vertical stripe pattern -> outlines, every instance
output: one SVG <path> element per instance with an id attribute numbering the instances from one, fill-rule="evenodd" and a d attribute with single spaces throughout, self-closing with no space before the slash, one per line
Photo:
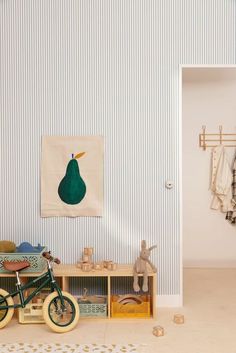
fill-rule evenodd
<path id="1" fill-rule="evenodd" d="M 0 5 L 0 74 L 1 154 L 0 238 L 13 240 L 18 244 L 22 241 L 45 244 L 66 263 L 74 263 L 79 259 L 84 246 L 93 246 L 95 250 L 94 260 L 109 259 L 122 263 L 133 263 L 139 252 L 141 239 L 146 239 L 149 245 L 158 244 L 158 250 L 153 250 L 152 260 L 159 267 L 158 293 L 165 295 L 180 294 L 180 263 L 181 245 L 180 222 L 180 133 L 181 127 L 179 113 L 179 64 L 235 64 L 235 0 L 18 0 L 1 0 Z M 103 218 L 56 218 L 40 219 L 40 167 L 42 135 L 105 135 L 104 181 L 105 213 Z M 164 185 L 167 179 L 174 180 L 174 188 L 168 191 Z"/>

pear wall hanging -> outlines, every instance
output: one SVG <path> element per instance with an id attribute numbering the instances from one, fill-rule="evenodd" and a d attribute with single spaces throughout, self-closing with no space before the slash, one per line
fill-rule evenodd
<path id="1" fill-rule="evenodd" d="M 78 164 L 77 159 L 81 157 L 86 153 L 84 152 L 77 154 L 74 158 L 74 154 L 72 154 L 72 158 L 69 162 L 67 166 L 66 173 L 64 177 L 61 181 L 58 188 L 58 193 L 62 201 L 66 203 L 71 205 L 80 203 L 84 197 L 86 193 L 86 185 L 80 174 L 80 172 Z"/>
<path id="2" fill-rule="evenodd" d="M 43 136 L 42 141 L 41 181 L 41 217 L 66 216 L 72 217 L 85 216 L 102 216 L 103 208 L 103 138 L 100 136 Z"/>

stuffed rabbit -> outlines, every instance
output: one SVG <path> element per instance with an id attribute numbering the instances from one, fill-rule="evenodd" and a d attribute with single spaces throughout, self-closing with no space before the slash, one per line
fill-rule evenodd
<path id="1" fill-rule="evenodd" d="M 147 264 L 149 264 L 154 272 L 158 271 L 157 270 L 155 266 L 153 265 L 149 259 L 150 254 L 151 250 L 157 247 L 156 245 L 152 246 L 149 248 L 146 247 L 146 241 L 142 239 L 141 246 L 140 256 L 137 258 L 133 268 L 133 273 L 134 277 L 133 288 L 135 292 L 139 292 L 140 288 L 138 282 L 138 274 L 143 274 L 143 283 L 142 290 L 145 292 L 149 291 L 148 290 L 148 277 Z"/>

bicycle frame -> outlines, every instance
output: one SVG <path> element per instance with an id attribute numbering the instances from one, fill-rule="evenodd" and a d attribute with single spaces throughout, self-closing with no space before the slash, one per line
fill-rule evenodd
<path id="1" fill-rule="evenodd" d="M 63 306 L 64 306 L 64 302 L 61 289 L 60 288 L 56 282 L 54 278 L 53 271 L 51 263 L 47 260 L 48 265 L 48 269 L 45 273 L 24 285 L 21 284 L 19 278 L 18 272 L 16 272 L 17 283 L 16 284 L 17 290 L 0 299 L 0 310 L 3 310 L 11 308 L 23 308 L 45 287 L 49 285 L 52 293 L 55 289 L 56 290 L 60 298 L 62 305 Z M 1 303 L 3 303 L 7 298 L 16 296 L 19 295 L 20 303 L 18 304 L 10 305 L 6 305 L 2 306 Z M 25 298 L 24 297 L 24 291 L 32 286 L 32 284 L 35 285 L 38 281 L 45 279 L 42 284 L 37 286 L 37 287 L 30 295 Z"/>

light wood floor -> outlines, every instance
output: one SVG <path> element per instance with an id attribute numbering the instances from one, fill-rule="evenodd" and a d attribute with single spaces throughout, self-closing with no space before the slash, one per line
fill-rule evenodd
<path id="1" fill-rule="evenodd" d="M 156 321 L 152 320 L 130 321 L 95 321 L 81 320 L 75 330 L 66 334 L 56 334 L 52 332 L 44 325 L 20 325 L 15 318 L 5 329 L 1 330 L 1 336 L 0 343 L 21 342 L 37 342 L 96 343 L 142 343 L 141 352 L 149 353 L 236 353 L 236 269 L 185 269 L 184 274 L 184 307 L 180 309 L 172 309 L 162 308 L 158 309 L 158 318 Z M 184 325 L 176 325 L 172 322 L 173 314 L 179 311 L 185 315 L 186 321 Z M 152 333 L 152 327 L 159 324 L 165 328 L 165 336 L 157 338 Z"/>

